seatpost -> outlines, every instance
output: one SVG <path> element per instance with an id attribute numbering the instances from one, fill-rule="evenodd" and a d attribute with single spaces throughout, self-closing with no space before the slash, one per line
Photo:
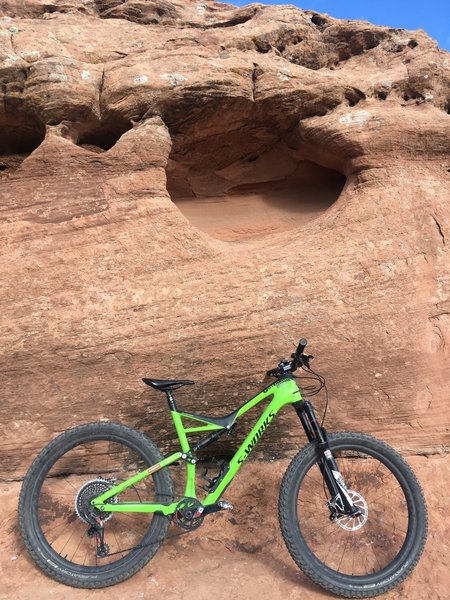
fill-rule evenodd
<path id="1" fill-rule="evenodd" d="M 175 400 L 172 394 L 172 390 L 170 389 L 166 390 L 165 391 L 169 407 L 170 410 L 173 411 L 177 411 Z"/>

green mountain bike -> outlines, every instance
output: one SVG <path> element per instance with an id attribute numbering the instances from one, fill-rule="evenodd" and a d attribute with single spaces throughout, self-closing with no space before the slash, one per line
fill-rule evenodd
<path id="1" fill-rule="evenodd" d="M 198 528 L 208 514 L 233 508 L 222 495 L 282 407 L 292 405 L 306 433 L 308 443 L 292 460 L 282 480 L 279 499 L 279 517 L 283 538 L 294 561 L 312 580 L 330 592 L 349 598 L 371 597 L 385 592 L 400 583 L 415 567 L 423 550 L 427 532 L 427 512 L 421 487 L 411 469 L 399 454 L 383 442 L 362 433 L 328 433 L 318 421 L 311 404 L 300 391 L 294 372 L 301 367 L 323 387 L 324 379 L 309 368 L 311 357 L 305 354 L 306 340 L 302 339 L 290 360 L 284 360 L 266 374 L 275 378 L 274 382 L 236 410 L 221 418 L 183 412 L 178 408 L 173 393 L 182 386 L 191 385 L 193 381 L 144 379 L 145 383 L 165 394 L 180 443 L 179 451 L 164 457 L 150 439 L 132 428 L 109 422 L 90 423 L 69 429 L 46 446 L 35 459 L 24 480 L 19 499 L 19 525 L 26 547 L 38 566 L 53 579 L 73 587 L 98 588 L 113 585 L 130 577 L 149 562 L 162 543 L 171 521 L 187 532 Z M 196 490 L 196 471 L 201 450 L 232 431 L 242 416 L 266 399 L 267 405 L 251 430 L 231 459 L 222 463 L 217 475 L 208 481 L 205 497 L 199 500 Z M 183 497 L 175 498 L 169 465 L 184 463 L 186 467 L 186 483 Z M 188 434 L 197 434 L 196 443 L 188 442 Z"/>

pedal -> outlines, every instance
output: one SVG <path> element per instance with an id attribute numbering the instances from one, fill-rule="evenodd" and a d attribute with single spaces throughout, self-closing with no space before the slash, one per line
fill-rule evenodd
<path id="1" fill-rule="evenodd" d="M 229 502 L 224 500 L 222 500 L 218 502 L 218 507 L 222 510 L 230 510 L 230 511 L 234 510 L 234 506 Z"/>
<path id="2" fill-rule="evenodd" d="M 218 502 L 210 505 L 205 506 L 202 515 L 203 517 L 208 515 L 214 513 L 224 510 L 228 510 L 232 511 L 234 509 L 233 505 L 229 502 L 224 500 L 222 500 Z"/>

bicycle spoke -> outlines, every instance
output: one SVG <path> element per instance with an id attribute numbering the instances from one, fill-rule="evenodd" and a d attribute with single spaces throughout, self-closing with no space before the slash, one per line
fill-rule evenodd
<path id="1" fill-rule="evenodd" d="M 72 556 L 70 560 L 73 561 L 73 559 L 78 551 L 82 542 L 83 542 L 83 537 L 80 537 L 80 540 L 77 547 L 76 548 L 73 555 Z"/>
<path id="2" fill-rule="evenodd" d="M 56 529 L 60 527 L 66 526 L 67 525 L 63 522 L 61 522 L 53 527 L 42 532 L 46 537 L 48 533 L 52 532 Z"/>
<path id="3" fill-rule="evenodd" d="M 344 558 L 346 548 L 347 548 L 348 543 L 349 539 L 347 538 L 346 542 L 345 542 L 342 554 L 337 570 L 340 571 L 341 565 Z"/>
<path id="4" fill-rule="evenodd" d="M 94 565 L 101 569 L 105 565 L 120 561 L 136 548 L 157 547 L 164 537 L 157 534 L 161 526 L 155 527 L 155 535 L 151 534 L 154 521 L 167 522 L 153 513 L 98 512 L 91 504 L 90 500 L 107 490 L 115 482 L 121 482 L 145 468 L 145 461 L 130 447 L 115 441 L 99 439 L 80 444 L 70 449 L 54 462 L 42 485 L 37 513 L 42 535 L 48 545 L 65 561 L 81 566 Z M 155 476 L 151 476 L 139 485 L 132 485 L 117 496 L 110 499 L 111 503 L 120 502 L 155 502 L 157 497 L 154 481 Z M 94 528 L 97 520 L 103 521 L 102 526 L 107 554 L 97 557 L 97 535 Z M 172 494 L 161 488 L 161 495 L 172 499 Z M 149 465 L 158 462 L 153 458 L 149 458 Z"/>
<path id="5" fill-rule="evenodd" d="M 372 504 L 377 501 L 389 495 L 392 495 L 392 490 L 389 490 L 385 491 L 374 498 L 370 498 L 370 501 Z"/>
<path id="6" fill-rule="evenodd" d="M 113 531 L 113 535 L 116 542 L 117 552 L 121 552 L 121 547 L 118 541 L 115 533 Z M 123 556 L 123 553 L 122 554 Z"/>
<path id="7" fill-rule="evenodd" d="M 315 465 L 304 475 L 298 498 L 297 509 L 300 527 L 307 543 L 316 556 L 326 565 L 342 574 L 359 575 L 380 571 L 398 553 L 407 534 L 403 525 L 407 522 L 408 514 L 407 507 L 400 487 L 384 464 L 367 455 L 363 458 L 361 453 L 349 455 L 345 450 L 336 454 L 336 460 L 342 475 L 349 489 L 356 492 L 356 498 L 364 498 L 367 503 L 367 517 L 342 517 L 334 521 L 328 520 L 329 512 L 324 500 L 322 475 Z M 363 501 L 356 499 L 356 505 L 363 507 Z M 327 520 L 321 523 L 317 520 L 321 516 Z"/>

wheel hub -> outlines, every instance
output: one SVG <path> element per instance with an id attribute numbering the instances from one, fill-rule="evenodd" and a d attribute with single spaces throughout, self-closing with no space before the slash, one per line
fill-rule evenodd
<path id="1" fill-rule="evenodd" d="M 368 507 L 367 503 L 362 495 L 352 490 L 348 490 L 348 493 L 354 505 L 360 510 L 360 514 L 355 516 L 343 515 L 336 518 L 335 521 L 342 529 L 349 531 L 356 531 L 365 525 L 368 519 Z"/>
<path id="2" fill-rule="evenodd" d="M 82 521 L 91 525 L 97 524 L 99 518 L 103 523 L 112 517 L 112 512 L 105 511 L 101 511 L 91 505 L 91 501 L 98 496 L 108 491 L 115 483 L 99 477 L 85 483 L 79 490 L 75 498 L 75 510 L 77 515 Z M 117 496 L 114 496 L 107 501 L 110 503 L 117 503 Z"/>

